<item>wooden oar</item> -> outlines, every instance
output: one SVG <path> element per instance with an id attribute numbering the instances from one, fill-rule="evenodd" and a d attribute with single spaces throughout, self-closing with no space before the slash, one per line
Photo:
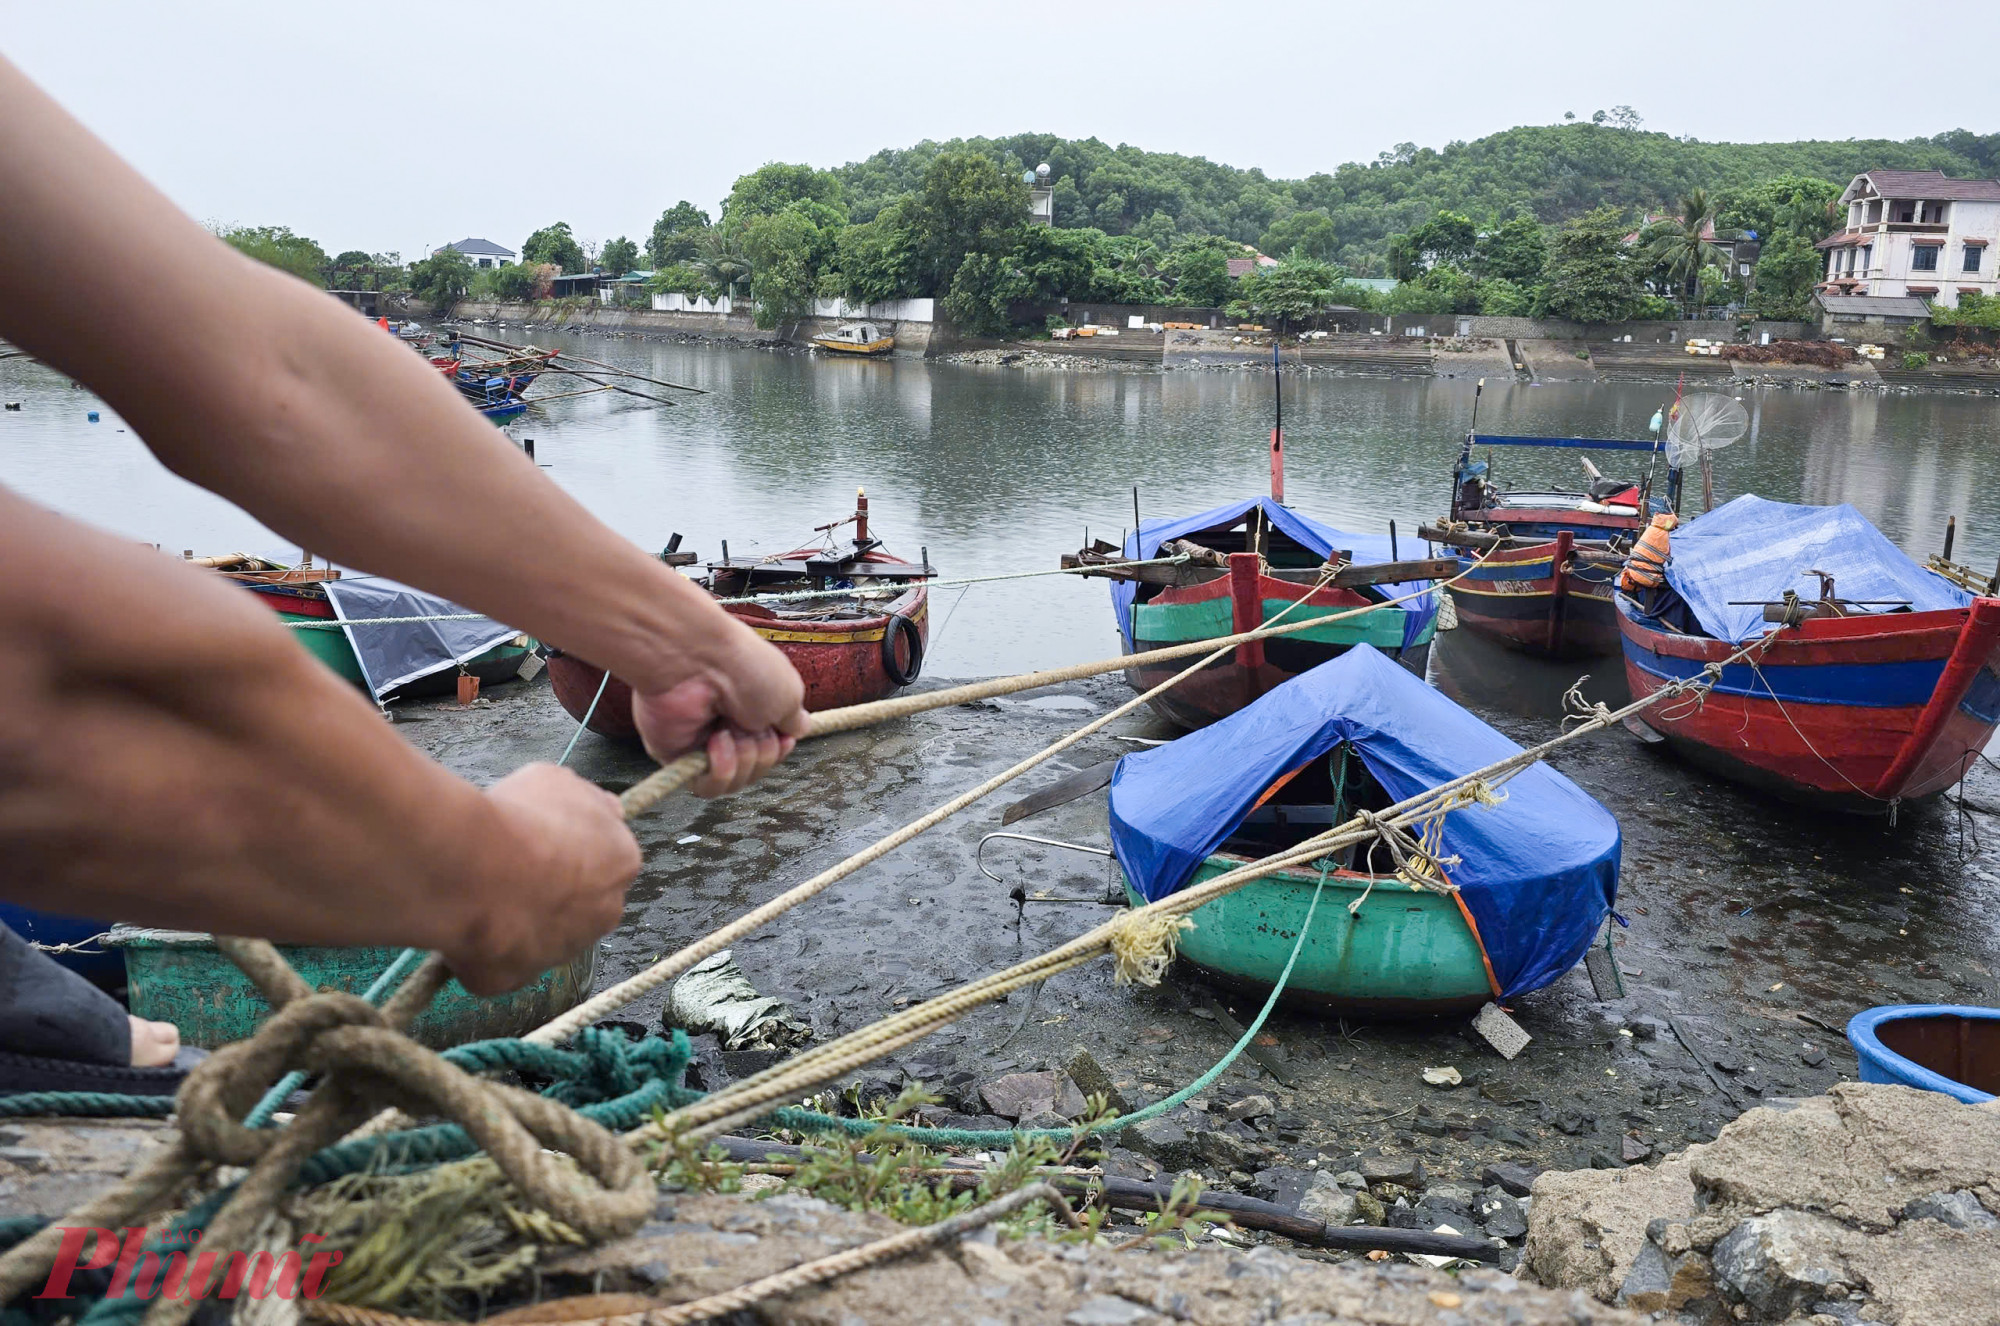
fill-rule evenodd
<path id="1" fill-rule="evenodd" d="M 1002 814 L 1002 825 L 1013 824 L 1032 815 L 1076 800 L 1108 785 L 1119 761 L 1115 758 L 1079 771 L 1009 805 Z"/>

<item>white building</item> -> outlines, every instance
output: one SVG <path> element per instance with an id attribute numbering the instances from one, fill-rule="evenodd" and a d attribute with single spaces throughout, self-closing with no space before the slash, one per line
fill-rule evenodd
<path id="1" fill-rule="evenodd" d="M 516 261 L 516 252 L 482 238 L 468 238 L 448 245 L 434 253 L 454 250 L 464 256 L 475 268 L 493 268 Z"/>
<path id="2" fill-rule="evenodd" d="M 2000 291 L 2000 180 L 1951 179 L 1938 171 L 1875 170 L 1856 176 L 1839 201 L 1848 209 L 1844 229 L 1819 243 L 1828 256 L 1821 292 L 1836 296 L 1890 298 L 1914 296 L 1944 307 L 1955 307 L 1961 294 L 1976 292 L 1991 297 Z"/>

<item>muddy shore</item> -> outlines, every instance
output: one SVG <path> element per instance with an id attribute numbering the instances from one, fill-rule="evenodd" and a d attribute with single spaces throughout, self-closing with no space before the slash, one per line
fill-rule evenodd
<path id="1" fill-rule="evenodd" d="M 1625 833 L 1617 945 L 1628 996 L 1600 1003 L 1581 968 L 1511 1008 L 1534 1042 L 1508 1063 L 1456 1023 L 1351 1024 L 1279 1010 L 1253 1058 L 1245 1056 L 1182 1119 L 1209 1141 L 1198 1155 L 1113 1153 L 1113 1163 L 1139 1175 L 1192 1162 L 1217 1185 L 1283 1197 L 1286 1174 L 1373 1153 L 1419 1159 L 1433 1182 L 1470 1183 L 1497 1161 L 1542 1168 L 1614 1167 L 1711 1139 L 1722 1124 L 1766 1100 L 1819 1093 L 1857 1071 L 1840 1029 L 1855 1011 L 1881 1003 L 2000 1001 L 2000 780 L 1984 765 L 1966 782 L 1965 799 L 1902 808 L 1897 822 L 1836 820 L 1794 811 L 1691 769 L 1614 731 L 1567 748 L 1554 762 L 1617 815 Z M 714 803 L 676 797 L 636 826 L 647 860 L 620 928 L 601 945 L 600 988 L 836 861 L 1121 701 L 1129 694 L 1116 679 L 1098 679 L 812 742 L 749 793 Z M 1010 901 L 1011 888 L 1063 898 L 1101 898 L 1113 881 L 1103 859 L 1000 840 L 985 855 L 1000 884 L 978 871 L 973 854 L 1009 802 L 1070 772 L 1138 748 L 1117 736 L 1170 737 L 1173 729 L 1136 713 L 740 944 L 735 956 L 758 990 L 787 999 L 822 1040 L 1062 942 L 1103 919 L 1096 902 Z M 939 1084 L 959 1108 L 977 1112 L 977 1086 L 1003 1074 L 1058 1066 L 1085 1047 L 1135 1108 L 1181 1088 L 1221 1058 L 1256 1008 L 1178 968 L 1159 989 L 1116 989 L 1101 962 L 982 1010 L 877 1069 Z M 397 729 L 416 745 L 476 782 L 560 753 L 574 728 L 541 679 L 495 687 L 470 711 L 444 702 L 397 710 Z M 1530 663 L 1452 631 L 1434 653 L 1433 681 L 1520 742 L 1552 735 L 1574 669 Z M 1102 792 L 1012 826 L 1035 835 L 1098 846 L 1107 843 Z M 649 771 L 645 757 L 586 734 L 571 761 L 584 776 L 617 791 Z M 1225 1123 L 1223 1109 L 1251 1093 L 1271 1097 L 1272 1114 Z M 1423 1068 L 1454 1065 L 1465 1081 L 1453 1090 L 1424 1085 Z M 659 994 L 620 1015 L 657 1026 Z M 1592 698 L 1619 699 L 1623 682 L 1587 687 Z"/>

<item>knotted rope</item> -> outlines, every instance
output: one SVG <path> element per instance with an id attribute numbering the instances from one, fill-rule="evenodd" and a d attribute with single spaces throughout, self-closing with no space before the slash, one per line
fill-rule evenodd
<path id="1" fill-rule="evenodd" d="M 387 1105 L 456 1120 L 530 1203 L 594 1241 L 629 1233 L 647 1219 L 656 1197 L 641 1160 L 614 1134 L 555 1100 L 474 1077 L 401 1034 L 450 976 L 441 958 L 432 954 L 380 1009 L 346 993 L 315 994 L 266 941 L 218 937 L 218 945 L 247 975 L 276 1010 L 250 1039 L 219 1049 L 191 1072 L 176 1101 L 180 1128 L 175 1144 L 116 1188 L 69 1215 L 67 1224 L 115 1228 L 152 1223 L 200 1180 L 212 1178 L 221 1164 L 250 1169 L 209 1223 L 203 1250 L 248 1250 L 260 1224 L 309 1158 Z M 62 1227 L 50 1225 L 0 1257 L 0 1303 L 10 1302 L 44 1273 L 59 1249 Z M 275 1131 L 241 1124 L 274 1080 L 294 1070 L 317 1075 L 321 1083 L 289 1127 Z M 200 1301 L 191 1295 L 157 1298 L 146 1313 L 147 1326 L 182 1326 Z M 560 1150 L 577 1162 L 574 1171 L 548 1154 Z"/>

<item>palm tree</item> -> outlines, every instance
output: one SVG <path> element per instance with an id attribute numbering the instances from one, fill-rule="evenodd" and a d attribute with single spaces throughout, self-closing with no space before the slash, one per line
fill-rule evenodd
<path id="1" fill-rule="evenodd" d="M 1729 274 L 1730 254 L 1715 241 L 1736 239 L 1737 231 L 1717 231 L 1714 225 L 1717 207 L 1703 188 L 1697 187 L 1679 199 L 1676 214 L 1647 225 L 1640 237 L 1645 257 L 1663 271 L 1680 291 L 1683 317 L 1691 317 L 1698 294 L 1701 275 L 1710 269 Z"/>
<path id="2" fill-rule="evenodd" d="M 747 283 L 752 274 L 752 262 L 732 238 L 725 238 L 721 228 L 716 226 L 702 234 L 697 241 L 695 253 L 688 263 L 717 291 L 734 296 L 739 283 Z"/>

